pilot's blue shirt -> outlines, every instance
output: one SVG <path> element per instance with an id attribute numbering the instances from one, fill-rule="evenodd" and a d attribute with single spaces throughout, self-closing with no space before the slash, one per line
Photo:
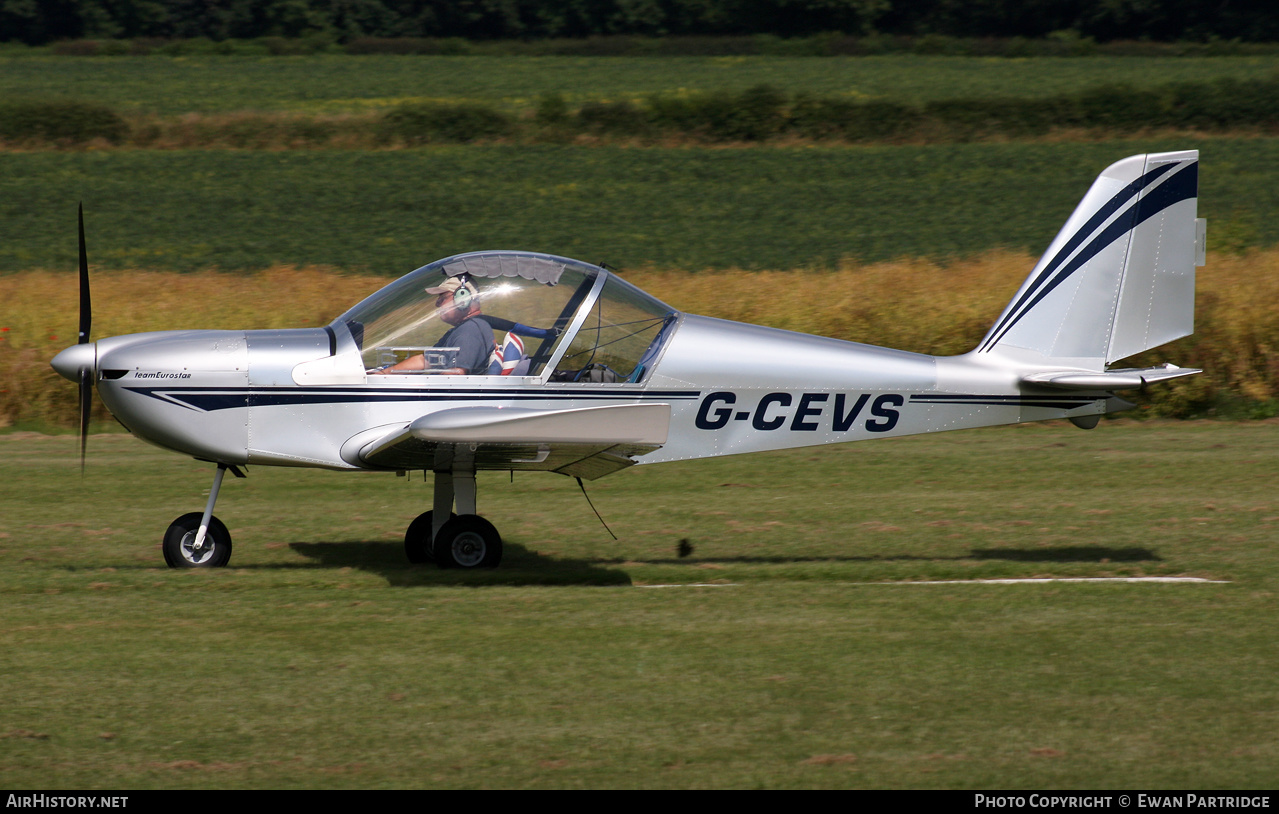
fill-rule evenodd
<path id="1" fill-rule="evenodd" d="M 450 368 L 464 368 L 469 375 L 481 375 L 487 373 L 494 348 L 494 336 L 492 326 L 480 316 L 474 316 L 455 326 L 445 333 L 436 344 L 439 347 L 459 347 L 458 351 L 449 357 L 445 367 Z"/>

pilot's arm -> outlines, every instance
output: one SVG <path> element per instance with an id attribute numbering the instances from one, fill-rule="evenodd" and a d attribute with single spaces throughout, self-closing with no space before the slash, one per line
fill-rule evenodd
<path id="1" fill-rule="evenodd" d="M 455 346 L 460 348 L 451 360 L 453 367 L 432 371 L 437 375 L 481 375 L 486 372 L 494 346 L 492 328 L 481 318 L 468 318 L 445 334 L 436 345 L 443 347 Z M 380 375 L 421 371 L 426 368 L 425 354 L 417 354 L 393 365 L 368 371 L 374 375 Z"/>
<path id="2" fill-rule="evenodd" d="M 366 371 L 370 375 L 380 375 L 417 372 L 425 369 L 425 354 L 418 354 L 407 358 L 398 363 L 377 368 Z M 465 368 L 456 367 L 438 370 L 436 374 L 445 375 L 464 375 L 468 372 Z"/>
<path id="3" fill-rule="evenodd" d="M 407 358 L 393 365 L 387 365 L 367 371 L 369 375 L 382 375 L 394 373 L 420 371 L 425 369 L 425 358 L 424 354 L 418 354 Z"/>

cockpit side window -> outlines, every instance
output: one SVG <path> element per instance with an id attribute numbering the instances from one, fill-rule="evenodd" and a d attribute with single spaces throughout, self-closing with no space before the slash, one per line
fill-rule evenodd
<path id="1" fill-rule="evenodd" d="M 612 383 L 633 383 L 642 381 L 655 358 L 677 315 L 674 310 L 615 276 L 611 275 L 551 377 L 552 381 L 566 381 Z"/>

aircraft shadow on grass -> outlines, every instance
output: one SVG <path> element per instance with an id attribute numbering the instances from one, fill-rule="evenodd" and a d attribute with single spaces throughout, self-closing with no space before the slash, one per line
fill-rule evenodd
<path id="1" fill-rule="evenodd" d="M 913 554 L 809 557 L 785 557 L 781 556 L 657 558 L 623 560 L 616 558 L 569 559 L 546 556 L 516 543 L 507 542 L 503 569 L 471 571 L 445 570 L 429 565 L 407 566 L 400 546 L 373 541 L 344 541 L 340 542 L 298 542 L 290 544 L 290 548 L 316 565 L 328 568 L 349 567 L 380 575 L 391 585 L 406 586 L 440 584 L 491 585 L 628 585 L 633 582 L 622 566 L 626 563 L 641 565 L 680 565 L 696 567 L 709 563 L 749 564 L 905 562 L 938 562 L 972 560 L 997 560 L 1044 563 L 1124 563 L 1163 560 L 1155 552 L 1141 547 L 1114 548 L 1102 546 L 1082 546 L 974 549 L 966 554 L 954 556 L 918 555 Z"/>
<path id="2" fill-rule="evenodd" d="M 367 541 L 345 541 L 341 542 L 298 542 L 289 544 L 292 550 L 320 566 L 330 568 L 349 567 L 380 575 L 391 585 L 408 586 L 440 584 L 487 585 L 629 585 L 632 579 L 623 571 L 605 566 L 621 561 L 581 560 L 549 557 L 510 541 L 504 541 L 505 552 L 502 569 L 478 569 L 474 570 L 442 569 L 430 564 L 406 565 L 402 545 Z"/>
<path id="3" fill-rule="evenodd" d="M 906 554 L 813 556 L 808 557 L 770 556 L 716 557 L 685 559 L 672 558 L 633 559 L 628 562 L 649 565 L 701 565 L 709 562 L 735 564 L 835 563 L 900 562 L 944 562 L 974 560 L 1004 560 L 1021 562 L 1096 563 L 1100 564 L 1122 562 L 1162 561 L 1161 557 L 1149 549 L 1132 547 L 1120 549 L 1101 546 L 1067 546 L 1069 547 L 972 549 L 968 554 L 952 556 Z M 621 564 L 621 560 L 596 559 L 582 562 Z"/>
<path id="4" fill-rule="evenodd" d="M 1161 557 L 1149 549 L 1136 547 L 1122 548 L 1112 548 L 1101 546 L 1067 546 L 1065 547 L 1033 548 L 1020 549 L 1016 548 L 974 549 L 968 558 L 987 560 L 1004 560 L 1026 562 L 1085 562 L 1106 563 L 1152 561 L 1162 561 Z"/>

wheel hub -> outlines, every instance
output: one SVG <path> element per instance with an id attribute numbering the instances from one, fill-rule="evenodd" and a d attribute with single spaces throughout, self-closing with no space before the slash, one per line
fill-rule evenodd
<path id="1" fill-rule="evenodd" d="M 486 545 L 482 536 L 473 532 L 465 532 L 454 538 L 452 545 L 452 552 L 457 563 L 464 567 L 475 567 L 483 561 L 486 550 Z"/>
<path id="2" fill-rule="evenodd" d="M 205 539 L 200 546 L 196 547 L 196 539 L 198 535 L 198 530 L 188 531 L 183 537 L 180 546 L 180 550 L 183 558 L 194 565 L 201 565 L 210 559 L 214 552 L 214 547 L 210 542 L 207 533 Z"/>

